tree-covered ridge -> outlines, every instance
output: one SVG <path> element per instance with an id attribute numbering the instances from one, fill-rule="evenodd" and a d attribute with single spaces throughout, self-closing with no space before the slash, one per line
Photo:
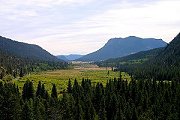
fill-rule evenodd
<path id="1" fill-rule="evenodd" d="M 141 64 L 151 59 L 156 56 L 165 49 L 164 48 L 164 47 L 160 48 L 156 48 L 151 50 L 143 51 L 133 54 L 123 57 L 118 58 L 110 59 L 104 61 L 98 62 L 95 63 L 99 66 L 107 67 L 105 66 L 112 67 L 120 65 L 128 65 L 137 64 Z"/>
<path id="2" fill-rule="evenodd" d="M 178 34 L 167 46 L 163 51 L 158 54 L 160 55 L 158 55 L 141 66 L 134 69 L 134 73 L 133 74 L 138 78 L 148 79 L 165 80 L 179 80 L 180 74 L 180 34 Z M 133 69 L 130 70 L 133 72 Z"/>
<path id="3" fill-rule="evenodd" d="M 0 79 L 2 79 L 7 75 L 12 75 L 14 78 L 19 77 L 23 77 L 23 76 L 32 72 L 37 72 L 49 70 L 62 69 L 66 69 L 68 65 L 68 64 L 64 62 L 56 62 L 42 61 L 26 59 L 18 58 L 14 56 L 10 56 L 6 58 L 2 58 L 2 55 L 0 59 L 1 60 L 0 75 Z"/>
<path id="4" fill-rule="evenodd" d="M 162 51 L 160 55 L 155 58 L 160 60 L 157 61 L 161 64 L 167 65 L 170 66 L 174 65 L 176 66 L 180 66 L 180 61 L 179 63 L 180 59 L 180 32 L 170 43 L 164 50 L 165 51 Z"/>
<path id="5" fill-rule="evenodd" d="M 61 61 L 56 58 L 56 57 L 52 55 L 48 52 L 40 47 L 36 45 L 29 44 L 15 41 L 7 38 L 3 37 L 0 36 L 0 50 L 6 53 L 14 55 L 18 57 L 31 59 L 35 60 L 50 61 Z"/>
<path id="6" fill-rule="evenodd" d="M 15 77 L 19 76 L 22 77 L 22 76 L 31 72 L 33 72 L 45 70 L 49 70 L 66 68 L 68 64 L 63 61 L 57 60 L 57 58 L 56 58 L 41 48 L 40 48 L 37 46 L 27 44 L 14 41 L 1 37 L 0 38 L 0 79 L 2 79 L 6 74 L 10 74 Z M 45 56 L 40 56 L 43 54 L 37 54 L 42 52 L 43 51 Z M 36 49 L 33 48 L 38 48 Z M 28 48 L 25 48 L 26 47 Z M 27 55 L 24 55 L 25 54 Z M 49 56 L 51 57 L 48 57 Z"/>
<path id="7" fill-rule="evenodd" d="M 0 83 L 0 110 L 1 120 L 150 120 L 154 119 L 161 120 L 170 119 L 179 120 L 180 118 L 180 101 L 179 103 L 180 95 L 180 85 L 178 81 L 165 82 L 161 81 L 158 82 L 154 80 L 138 80 L 140 81 L 133 80 L 129 82 L 120 79 L 109 80 L 105 87 L 100 83 L 93 85 L 90 80 L 82 80 L 81 85 L 75 80 L 73 86 L 70 80 L 67 88 L 67 92 L 63 93 L 62 97 L 58 97 L 56 85 L 53 84 L 51 95 L 49 95 L 44 86 L 40 81 L 36 90 L 35 90 L 32 82 L 28 81 L 24 84 L 23 90 L 21 95 L 17 86 L 11 83 Z"/>
<path id="8" fill-rule="evenodd" d="M 14 55 L 0 51 L 0 79 L 1 79 L 5 76 L 9 74 L 13 76 L 13 77 L 17 77 L 19 76 L 21 77 L 31 72 L 36 72 L 40 71 L 49 70 L 60 69 L 67 68 L 68 64 L 64 62 L 56 62 L 48 61 L 36 60 L 25 58 L 18 57 Z"/>

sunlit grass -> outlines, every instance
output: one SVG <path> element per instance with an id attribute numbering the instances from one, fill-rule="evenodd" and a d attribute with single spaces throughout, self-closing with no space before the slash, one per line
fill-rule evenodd
<path id="1" fill-rule="evenodd" d="M 92 84 L 96 84 L 96 83 L 100 82 L 104 85 L 105 85 L 107 81 L 111 79 L 118 78 L 119 76 L 119 72 L 114 72 L 109 70 L 109 74 L 108 75 L 108 70 L 102 69 L 71 69 L 69 70 L 62 70 L 50 71 L 35 73 L 28 75 L 25 76 L 19 79 L 17 79 L 15 80 L 15 84 L 19 86 L 20 90 L 22 90 L 23 85 L 25 82 L 25 81 L 29 80 L 33 81 L 35 88 L 35 90 L 37 86 L 39 81 L 40 81 L 45 84 L 46 89 L 50 92 L 52 87 L 52 84 L 56 84 L 57 89 L 59 94 L 64 91 L 66 91 L 67 86 L 69 78 L 72 82 L 72 85 L 75 78 L 80 83 L 84 77 L 84 79 L 90 79 L 92 82 Z M 122 73 L 122 78 L 126 80 L 130 80 L 130 76 L 127 74 L 123 72 Z"/>

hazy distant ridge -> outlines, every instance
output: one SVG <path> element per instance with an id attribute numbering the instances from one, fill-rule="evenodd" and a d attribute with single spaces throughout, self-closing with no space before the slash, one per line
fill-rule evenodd
<path id="1" fill-rule="evenodd" d="M 84 55 L 75 54 L 72 54 L 68 55 L 59 55 L 56 57 L 65 61 L 72 61 L 78 59 Z"/>
<path id="2" fill-rule="evenodd" d="M 133 36 L 128 36 L 130 37 L 122 38 L 113 38 L 108 41 L 103 47 L 96 51 L 92 53 L 86 55 L 76 60 L 83 61 L 97 61 L 106 60 L 112 58 L 116 58 L 125 56 L 142 51 L 144 51 L 152 49 L 162 47 L 164 47 L 168 44 L 161 39 L 149 38 L 145 38 L 145 39 Z"/>

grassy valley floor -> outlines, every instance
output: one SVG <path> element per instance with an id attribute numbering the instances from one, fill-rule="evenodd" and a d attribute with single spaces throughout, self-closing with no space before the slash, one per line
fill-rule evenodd
<path id="1" fill-rule="evenodd" d="M 26 81 L 28 80 L 32 81 L 36 89 L 37 86 L 39 81 L 40 81 L 45 84 L 46 89 L 50 92 L 52 87 L 52 84 L 56 84 L 57 90 L 58 90 L 58 94 L 60 94 L 64 91 L 66 91 L 67 86 L 69 78 L 72 82 L 72 85 L 74 81 L 76 78 L 78 82 L 81 82 L 82 79 L 90 79 L 92 82 L 92 84 L 95 84 L 99 82 L 103 83 L 103 85 L 105 85 L 107 81 L 111 79 L 118 78 L 119 76 L 119 72 L 114 72 L 109 68 L 100 68 L 94 65 L 87 65 L 86 63 L 85 67 L 81 67 L 84 66 L 81 64 L 78 68 L 77 64 L 73 69 L 65 70 L 48 71 L 36 73 L 33 73 L 29 75 L 27 75 L 21 78 L 15 80 L 15 84 L 19 86 L 20 90 L 22 90 L 22 88 L 25 82 Z M 130 76 L 127 74 L 123 72 L 122 73 L 122 78 L 126 80 L 130 80 Z M 109 75 L 108 73 L 109 70 Z"/>

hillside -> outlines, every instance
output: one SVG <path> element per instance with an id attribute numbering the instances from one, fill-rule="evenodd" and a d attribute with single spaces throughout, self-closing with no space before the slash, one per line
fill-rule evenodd
<path id="1" fill-rule="evenodd" d="M 15 41 L 7 38 L 3 37 L 0 36 L 0 50 L 9 54 L 12 54 L 19 57 L 24 58 L 40 60 L 47 61 L 58 61 L 56 62 L 61 61 L 56 58 L 56 57 L 52 55 L 48 52 L 40 47 L 36 45 L 29 44 Z"/>
<path id="2" fill-rule="evenodd" d="M 8 74 L 10 74 L 14 76 L 14 77 L 18 77 L 18 76 L 22 77 L 22 76 L 31 72 L 35 72 L 45 70 L 49 70 L 66 68 L 68 64 L 61 60 L 59 60 L 54 56 L 49 53 L 40 47 L 36 45 L 34 45 L 18 42 L 2 37 L 0 37 L 0 79 L 1 79 Z"/>
<path id="3" fill-rule="evenodd" d="M 160 48 L 156 48 L 151 50 L 143 51 L 137 53 L 122 57 L 118 58 L 109 59 L 104 61 L 99 62 L 95 63 L 99 65 L 97 66 L 105 66 L 103 67 L 107 66 L 111 67 L 112 66 L 124 65 L 135 64 L 141 64 L 149 60 L 150 59 L 154 58 L 156 56 L 166 48 L 164 47 Z"/>
<path id="4" fill-rule="evenodd" d="M 180 66 L 180 32 L 170 43 L 164 50 L 165 51 L 162 51 L 160 55 L 155 58 L 159 60 L 157 61 L 158 63 L 167 65 L 171 66 L 173 65 Z"/>
<path id="5" fill-rule="evenodd" d="M 164 47 L 168 44 L 161 39 L 147 38 L 145 39 L 133 36 L 129 36 L 131 37 L 121 38 L 115 38 L 111 39 L 100 49 L 94 52 L 84 56 L 76 60 L 83 61 L 99 61 L 106 60 L 112 58 L 116 58 L 125 56 L 142 51 L 144 51 L 152 49 L 162 47 Z"/>
<path id="6" fill-rule="evenodd" d="M 129 73 L 134 75 L 135 78 L 139 79 L 139 78 L 143 79 L 147 79 L 164 80 L 179 80 L 180 72 L 180 33 L 156 56 L 140 65 L 120 65 L 119 68 L 121 71 L 125 71 Z"/>

